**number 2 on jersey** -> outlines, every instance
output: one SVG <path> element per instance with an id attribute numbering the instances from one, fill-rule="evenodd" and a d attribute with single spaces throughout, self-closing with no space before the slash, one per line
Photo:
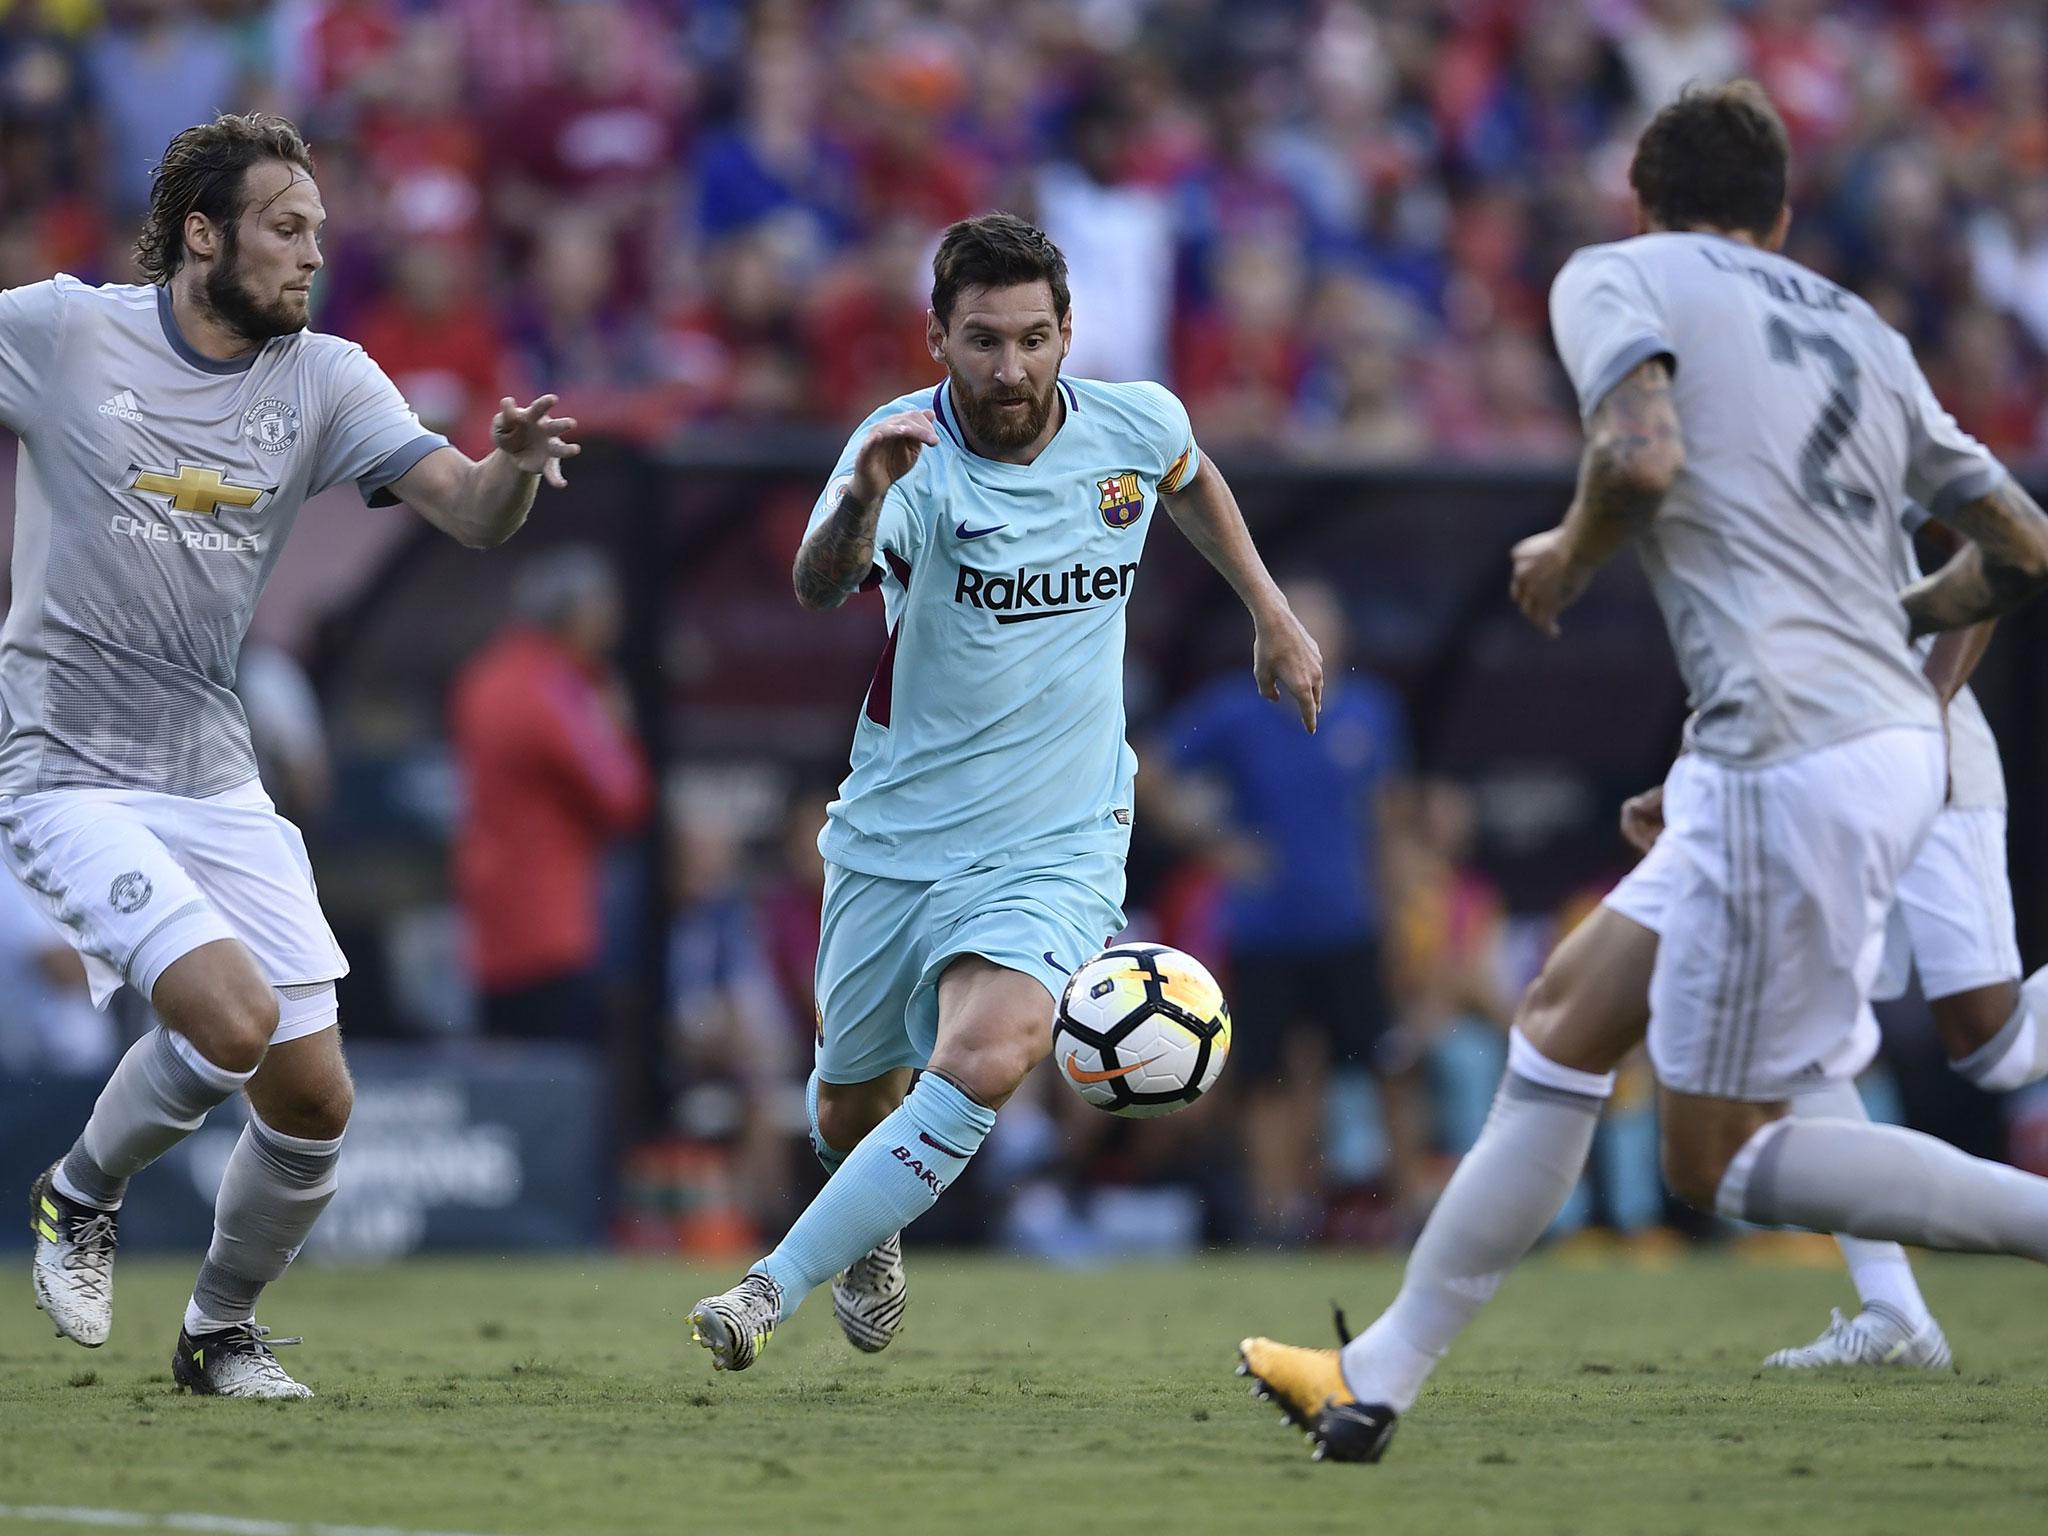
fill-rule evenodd
<path id="1" fill-rule="evenodd" d="M 1873 496 L 1829 477 L 1828 468 L 1855 426 L 1861 403 L 1860 371 L 1856 360 L 1838 340 L 1824 332 L 1797 330 L 1781 316 L 1773 315 L 1766 323 L 1766 339 L 1774 362 L 1799 367 L 1802 350 L 1823 362 L 1834 384 L 1816 423 L 1801 446 L 1800 463 L 1803 493 L 1813 505 L 1864 524 L 1871 520 L 1877 502 Z"/>

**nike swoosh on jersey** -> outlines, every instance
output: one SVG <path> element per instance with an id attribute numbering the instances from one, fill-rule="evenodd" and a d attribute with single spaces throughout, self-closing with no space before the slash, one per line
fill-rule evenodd
<path id="1" fill-rule="evenodd" d="M 970 529 L 965 519 L 956 524 L 955 533 L 957 538 L 963 541 L 978 539 L 1002 530 L 1008 526 L 1003 524 L 980 529 Z"/>
<path id="2" fill-rule="evenodd" d="M 1076 1053 L 1070 1051 L 1065 1061 L 1065 1071 L 1074 1082 L 1082 1084 L 1095 1084 L 1119 1079 L 1132 1074 L 1151 1064 L 1151 1059 L 1116 1068 L 1094 1071 L 1079 1068 Z"/>

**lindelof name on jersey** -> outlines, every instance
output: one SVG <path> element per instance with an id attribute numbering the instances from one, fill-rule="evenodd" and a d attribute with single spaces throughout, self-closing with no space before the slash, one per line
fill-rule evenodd
<path id="1" fill-rule="evenodd" d="M 1703 245 L 1699 252 L 1711 265 L 1724 272 L 1748 276 L 1770 297 L 1778 302 L 1824 313 L 1840 313 L 1848 307 L 1846 292 L 1811 275 L 1769 270 L 1765 266 L 1744 261 L 1722 250 Z"/>
<path id="2" fill-rule="evenodd" d="M 995 575 L 964 564 L 957 569 L 954 601 L 993 613 L 1000 625 L 1079 613 L 1127 596 L 1139 564 L 1135 561 L 1091 568 L 1078 561 L 1070 568 L 1056 572 L 1018 570 Z"/>

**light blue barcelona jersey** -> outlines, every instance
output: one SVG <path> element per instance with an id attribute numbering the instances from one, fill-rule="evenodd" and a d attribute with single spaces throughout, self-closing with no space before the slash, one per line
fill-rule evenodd
<path id="1" fill-rule="evenodd" d="M 1125 614 L 1159 492 L 1185 488 L 1200 465 L 1185 409 L 1169 391 L 1154 383 L 1108 383 L 1062 379 L 1066 416 L 1055 436 L 1029 466 L 989 460 L 968 449 L 946 384 L 892 401 L 856 430 L 812 516 L 814 530 L 842 496 L 863 435 L 883 417 L 922 408 L 935 411 L 939 440 L 887 494 L 878 522 L 874 575 L 884 595 L 887 638 L 856 729 L 850 767 L 819 843 L 828 860 L 866 874 L 922 881 L 1005 860 L 1052 838 L 1075 850 L 1128 848 L 1136 758 L 1126 742 L 1123 691 Z"/>

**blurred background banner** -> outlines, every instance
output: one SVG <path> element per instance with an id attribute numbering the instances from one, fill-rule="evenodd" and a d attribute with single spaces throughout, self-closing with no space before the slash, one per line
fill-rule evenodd
<path id="1" fill-rule="evenodd" d="M 600 1193 L 609 1182 L 603 1072 L 587 1051 L 563 1046 L 473 1046 L 437 1050 L 354 1043 L 349 1051 L 357 1103 L 342 1154 L 339 1191 L 309 1243 L 307 1254 L 338 1259 L 384 1259 L 429 1249 L 500 1251 L 587 1247 L 605 1238 Z M 218 1109 L 199 1130 L 137 1178 L 135 1202 L 122 1210 L 123 1250 L 203 1248 L 212 1229 L 214 1197 L 246 1116 L 239 1098 Z M 77 1077 L 0 1079 L 0 1184 L 27 1186 L 89 1113 L 99 1081 Z M 30 1235 L 25 1224 L 0 1223 L 0 1247 L 27 1249 Z"/>
<path id="2" fill-rule="evenodd" d="M 352 963 L 341 1007 L 362 1090 L 338 1199 L 315 1242 L 355 1252 L 598 1241 L 751 1257 L 818 1178 L 802 1138 L 821 865 L 814 845 L 883 636 L 875 598 L 808 615 L 790 597 L 789 562 L 847 430 L 877 404 L 937 377 L 922 342 L 929 257 L 946 222 L 997 205 L 1040 219 L 1072 261 L 1076 374 L 1163 380 L 1181 394 L 1276 573 L 1315 592 L 1344 641 L 1350 732 L 1332 740 L 1332 833 L 1303 846 L 1267 786 L 1285 715 L 1250 698 L 1248 621 L 1220 581 L 1164 523 L 1148 547 L 1130 613 L 1128 714 L 1143 768 L 1130 872 L 1132 930 L 1199 955 L 1268 1038 L 1195 1111 L 1139 1129 L 1107 1121 L 1042 1079 L 1008 1107 L 968 1200 L 943 1203 L 918 1232 L 1074 1259 L 1209 1241 L 1397 1241 L 1484 1118 L 1513 1001 L 1555 939 L 1630 866 L 1615 811 L 1669 766 L 1685 705 L 1655 606 L 1632 562 L 1616 562 L 1548 645 L 1507 604 L 1507 550 L 1569 500 L 1579 425 L 1546 332 L 1547 284 L 1571 249 L 1629 234 L 1628 145 L 1685 80 L 1757 76 L 1784 110 L 1795 146 L 1793 256 L 1861 293 L 1910 338 L 1945 404 L 2039 489 L 2048 322 L 2048 54 L 2040 5 L 1914 0 L 1827 9 L 1817 1 L 1035 0 L 648 0 L 0 1 L 0 286 L 51 274 L 123 282 L 152 164 L 171 134 L 225 106 L 290 112 L 312 139 L 329 216 L 315 325 L 362 342 L 431 423 L 478 452 L 500 395 L 558 391 L 590 445 L 513 545 L 478 555 L 343 492 L 309 506 L 259 612 L 241 684 L 271 795 L 306 830 L 325 906 Z M 0 891 L 0 1180 L 28 1181 L 73 1133 L 140 1006 L 82 1011 L 66 952 Z M 2030 610 L 2000 630 L 1977 684 L 2005 757 L 2020 948 L 2031 966 L 2048 956 L 2048 617 Z M 2048 1101 L 1987 1099 L 1941 1070 L 1922 1005 L 1889 1006 L 1881 1110 L 2048 1171 Z M 1564 1219 L 1641 1230 L 1665 1221 L 1641 1067 L 1619 1095 L 1587 1188 Z M 197 1244 L 226 1122 L 145 1175 L 123 1242 Z M 1263 894 L 1344 888 L 1346 932 L 1291 937 Z M 1244 716 L 1245 753 L 1201 762 L 1192 727 Z M 1320 1127 L 1304 1166 L 1270 1128 Z M 13 475 L 0 474 L 0 538 L 11 530 Z"/>

